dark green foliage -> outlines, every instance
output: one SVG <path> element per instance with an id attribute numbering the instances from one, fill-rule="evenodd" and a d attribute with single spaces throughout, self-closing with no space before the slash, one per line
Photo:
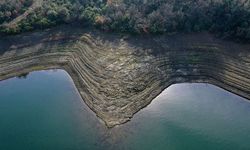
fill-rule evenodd
<path id="1" fill-rule="evenodd" d="M 107 31 L 114 31 L 136 33 L 148 33 L 191 32 L 210 31 L 227 38 L 232 37 L 242 40 L 250 40 L 250 4 L 249 0 L 45 0 L 42 6 L 31 14 L 25 19 L 21 21 L 16 29 L 0 29 L 3 32 L 17 32 L 35 29 L 41 29 L 64 23 L 70 23 L 76 21 L 103 29 Z M 7 9 L 5 4 L 1 4 L 0 8 L 0 23 L 9 20 L 14 17 L 5 18 L 10 15 L 7 10 L 15 8 L 15 7 Z M 24 3 L 22 8 L 25 8 L 30 5 Z M 12 2 L 16 0 L 8 0 Z"/>
<path id="2" fill-rule="evenodd" d="M 26 11 L 26 9 L 32 5 L 33 0 L 1 0 L 0 5 L 0 24 L 5 23 L 3 22 L 7 22 L 18 16 Z"/>

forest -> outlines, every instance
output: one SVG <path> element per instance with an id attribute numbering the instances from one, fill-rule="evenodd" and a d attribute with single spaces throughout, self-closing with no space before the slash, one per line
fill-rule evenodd
<path id="1" fill-rule="evenodd" d="M 29 6 L 31 6 L 31 5 L 33 1 L 31 0 L 1 0 L 0 3 L 0 24 L 5 23 L 3 22 L 7 22 L 11 20 L 16 17 L 17 17 L 26 11 Z"/>
<path id="2" fill-rule="evenodd" d="M 0 25 L 0 33 L 13 34 L 38 29 L 42 29 L 55 26 L 61 24 L 67 24 L 75 22 L 81 23 L 83 27 L 93 26 L 107 32 L 126 32 L 136 34 L 140 34 L 151 33 L 156 34 L 180 32 L 199 32 L 206 31 L 214 33 L 223 38 L 231 38 L 243 41 L 250 41 L 250 0 L 43 0 L 42 5 L 36 9 L 25 18 L 13 26 Z M 5 24 L 24 12 L 35 0 L 5 0 L 0 3 L 0 24 Z"/>

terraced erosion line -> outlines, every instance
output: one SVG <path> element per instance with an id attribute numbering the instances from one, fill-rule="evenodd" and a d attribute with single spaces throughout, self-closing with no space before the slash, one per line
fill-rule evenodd
<path id="1" fill-rule="evenodd" d="M 141 36 L 107 35 L 97 32 L 74 32 L 78 35 L 64 35 L 59 39 L 57 33 L 48 31 L 48 33 L 34 34 L 16 37 L 8 37 L 9 45 L 0 47 L 3 49 L 0 59 L 0 80 L 2 80 L 25 73 L 36 70 L 60 68 L 66 70 L 72 78 L 82 98 L 85 102 L 108 127 L 112 127 L 129 121 L 135 113 L 145 107 L 158 95 L 166 88 L 172 84 L 187 82 L 201 82 L 214 84 L 227 90 L 244 97 L 250 99 L 250 45 L 242 45 L 230 42 L 221 41 L 206 33 L 194 34 L 185 35 L 185 34 L 166 36 Z M 36 42 L 27 44 L 28 39 L 36 39 Z M 44 40 L 45 36 L 50 36 L 50 39 Z M 16 39 L 26 39 L 20 41 Z"/>

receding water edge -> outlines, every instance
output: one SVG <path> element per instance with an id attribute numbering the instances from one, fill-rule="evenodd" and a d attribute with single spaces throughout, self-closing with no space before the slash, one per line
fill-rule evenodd
<path id="1" fill-rule="evenodd" d="M 209 84 L 177 84 L 169 87 L 153 100 L 151 104 L 137 113 L 130 122 L 111 129 L 108 129 L 83 102 L 71 78 L 64 70 L 47 71 L 31 72 L 25 79 L 13 78 L 6 80 L 0 82 L 0 92 L 1 102 L 0 116 L 1 120 L 0 129 L 1 133 L 0 138 L 0 149 L 10 150 L 15 149 L 121 149 L 188 149 L 250 149 L 248 142 L 250 130 L 250 104 L 245 99 L 228 92 L 222 89 Z"/>

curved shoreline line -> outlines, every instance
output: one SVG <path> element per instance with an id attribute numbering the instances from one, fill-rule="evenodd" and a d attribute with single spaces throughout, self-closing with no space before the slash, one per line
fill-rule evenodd
<path id="1" fill-rule="evenodd" d="M 129 121 L 133 116 L 137 112 L 151 103 L 153 99 L 169 86 L 178 83 L 209 83 L 246 98 L 250 100 L 250 54 L 244 49 L 240 49 L 236 52 L 232 50 L 227 50 L 220 45 L 216 48 L 207 46 L 206 42 L 196 43 L 197 47 L 191 46 L 193 43 L 188 43 L 179 47 L 174 46 L 170 47 L 171 42 L 163 41 L 162 49 L 160 51 L 156 48 L 147 45 L 152 46 L 147 40 L 145 45 L 132 45 L 133 42 L 130 43 L 123 40 L 109 41 L 104 41 L 98 37 L 93 37 L 88 34 L 84 34 L 81 38 L 68 44 L 62 45 L 55 43 L 39 43 L 36 45 L 20 49 L 8 50 L 0 57 L 0 80 L 37 70 L 52 69 L 63 69 L 70 75 L 83 100 L 87 105 L 97 116 L 103 120 L 108 127 L 112 127 Z M 183 39 L 179 40 L 184 43 Z M 131 39 L 137 41 L 137 39 Z"/>

